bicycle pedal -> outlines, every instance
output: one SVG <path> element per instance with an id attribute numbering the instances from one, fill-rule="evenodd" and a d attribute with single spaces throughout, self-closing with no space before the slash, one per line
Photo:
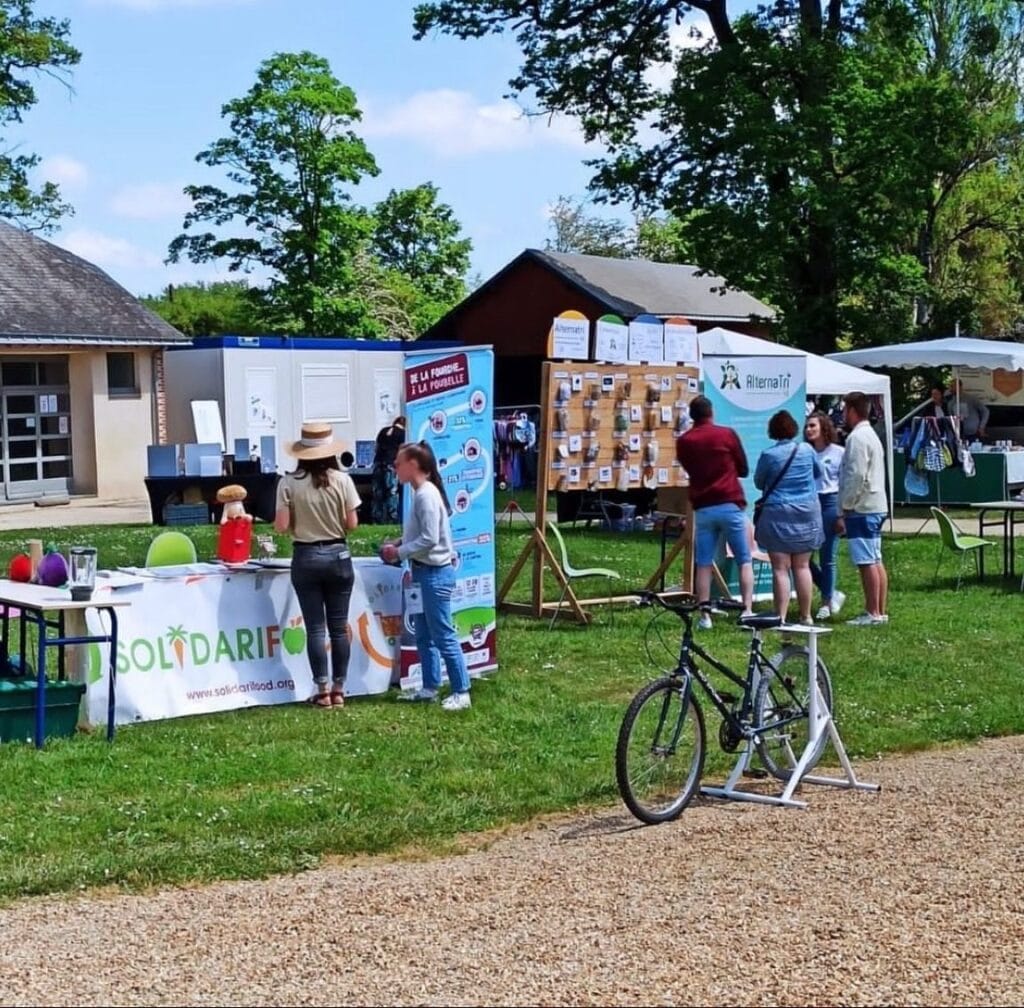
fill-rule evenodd
<path id="1" fill-rule="evenodd" d="M 754 779 L 765 779 L 768 775 L 767 771 L 761 768 L 750 767 L 742 771 L 742 776 Z"/>

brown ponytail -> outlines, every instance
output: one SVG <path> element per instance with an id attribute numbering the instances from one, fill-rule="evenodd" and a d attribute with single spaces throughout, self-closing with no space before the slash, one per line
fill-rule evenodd
<path id="1" fill-rule="evenodd" d="M 438 468 L 436 458 L 430 446 L 424 441 L 416 443 L 405 443 L 399 450 L 399 454 L 405 458 L 414 461 L 419 469 L 438 490 L 447 513 L 450 517 L 452 512 Z"/>

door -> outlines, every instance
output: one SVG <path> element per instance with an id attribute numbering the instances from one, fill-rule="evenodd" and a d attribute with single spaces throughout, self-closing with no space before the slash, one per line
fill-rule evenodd
<path id="1" fill-rule="evenodd" d="M 0 357 L 0 421 L 2 425 L 0 448 L 4 494 L 7 499 L 31 498 L 47 493 L 65 493 L 69 491 L 72 473 L 70 400 L 67 356 L 40 357 Z"/>

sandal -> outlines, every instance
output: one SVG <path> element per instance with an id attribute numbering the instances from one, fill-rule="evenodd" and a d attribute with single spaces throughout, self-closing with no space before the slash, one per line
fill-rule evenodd
<path id="1" fill-rule="evenodd" d="M 345 701 L 344 693 L 339 690 L 334 690 L 329 695 L 332 706 L 337 707 L 344 707 Z"/>
<path id="2" fill-rule="evenodd" d="M 309 698 L 309 703 L 315 706 L 328 709 L 332 707 L 332 701 L 331 694 L 327 692 L 320 692 Z"/>

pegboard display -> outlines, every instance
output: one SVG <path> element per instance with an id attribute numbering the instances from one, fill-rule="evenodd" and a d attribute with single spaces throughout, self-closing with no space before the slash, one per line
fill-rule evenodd
<path id="1" fill-rule="evenodd" d="M 543 480 L 548 490 L 622 490 L 686 485 L 686 476 L 675 457 L 675 439 L 690 426 L 689 403 L 698 393 L 698 371 L 694 367 L 545 362 L 542 380 Z"/>

